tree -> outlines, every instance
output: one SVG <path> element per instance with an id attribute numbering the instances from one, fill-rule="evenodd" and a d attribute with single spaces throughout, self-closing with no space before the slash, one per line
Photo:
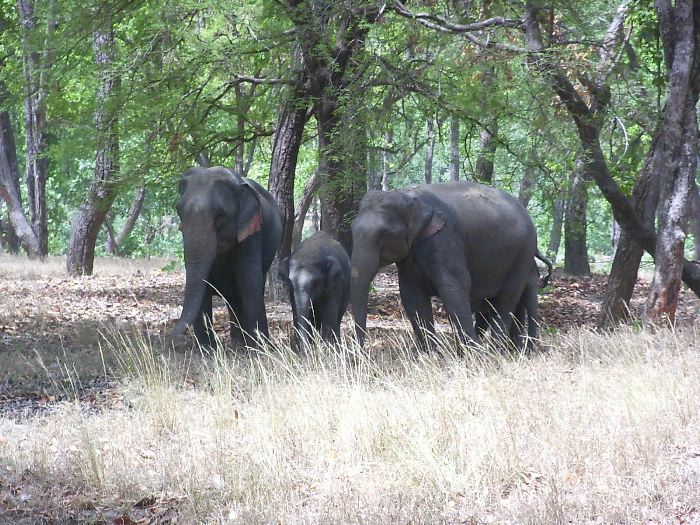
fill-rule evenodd
<path id="1" fill-rule="evenodd" d="M 133 201 L 126 218 L 120 228 L 119 232 L 115 233 L 112 226 L 111 220 L 105 219 L 104 223 L 107 228 L 108 237 L 106 247 L 107 252 L 113 255 L 119 255 L 123 253 L 122 246 L 125 240 L 131 233 L 141 213 L 146 195 L 146 189 L 145 185 L 141 185 L 137 190 Z"/>
<path id="2" fill-rule="evenodd" d="M 459 180 L 460 164 L 459 146 L 460 134 L 460 121 L 458 116 L 453 115 L 450 120 L 450 180 L 455 181 Z"/>
<path id="3" fill-rule="evenodd" d="M 572 275 L 589 275 L 591 271 L 588 259 L 587 240 L 587 225 L 588 181 L 583 159 L 579 157 L 576 159 L 570 185 L 569 198 L 567 199 L 564 224 L 565 228 L 565 256 L 564 271 Z"/>
<path id="4" fill-rule="evenodd" d="M 550 231 L 549 241 L 547 251 L 547 257 L 551 260 L 553 264 L 556 262 L 560 247 L 562 234 L 562 228 L 564 221 L 564 217 L 567 204 L 566 199 L 555 199 L 552 214 L 552 223 Z"/>
<path id="5" fill-rule="evenodd" d="M 99 73 L 99 82 L 94 120 L 96 130 L 99 135 L 95 164 L 94 177 L 85 201 L 74 217 L 67 256 L 67 271 L 71 276 L 92 275 L 97 235 L 117 194 L 118 174 L 119 170 L 118 107 L 116 100 L 119 92 L 120 76 L 115 70 L 115 41 L 112 14 L 108 9 L 96 13 L 96 26 L 93 32 L 93 47 L 95 60 Z"/>
<path id="6" fill-rule="evenodd" d="M 19 179 L 20 179 L 13 128 L 9 112 L 1 108 L 8 102 L 9 94 L 4 84 L 0 78 L 0 193 L 7 207 L 9 222 L 21 245 L 30 258 L 38 258 L 42 256 L 40 243 L 23 210 Z"/>
<path id="7" fill-rule="evenodd" d="M 48 235 L 46 201 L 46 182 L 48 174 L 47 133 L 47 118 L 46 103 L 51 39 L 55 23 L 54 18 L 55 0 L 48 2 L 48 10 L 46 14 L 46 23 L 45 36 L 42 48 L 37 45 L 39 34 L 39 23 L 33 0 L 17 0 L 18 13 L 22 29 L 25 93 L 25 151 L 26 157 L 25 176 L 29 205 L 29 216 L 32 229 L 39 243 L 39 255 L 44 258 L 48 253 Z"/>
<path id="8" fill-rule="evenodd" d="M 645 315 L 647 320 L 657 323 L 664 320 L 674 322 L 683 269 L 683 257 L 689 210 L 695 191 L 695 178 L 698 159 L 698 128 L 696 108 L 700 91 L 700 50 L 695 46 L 700 44 L 700 1 L 678 0 L 673 7 L 670 0 L 657 0 L 655 4 L 664 51 L 664 56 L 669 78 L 669 88 L 664 118 L 658 139 L 659 145 L 653 167 L 660 186 L 659 201 L 659 221 L 655 254 L 655 271 L 647 302 Z"/>
<path id="9" fill-rule="evenodd" d="M 281 297 L 284 293 L 284 288 L 277 278 L 277 270 L 280 260 L 291 255 L 293 232 L 295 222 L 294 195 L 295 174 L 299 152 L 302 143 L 304 128 L 308 118 L 308 104 L 302 92 L 298 89 L 291 93 L 290 97 L 283 100 L 273 141 L 272 154 L 269 177 L 269 190 L 278 203 L 282 216 L 283 230 L 281 244 L 270 272 L 272 285 L 270 290 L 274 297 Z M 301 81 L 301 77 L 296 80 Z"/>
<path id="10" fill-rule="evenodd" d="M 426 184 L 431 184 L 433 180 L 433 166 L 435 147 L 435 138 L 434 123 L 433 119 L 429 117 L 426 121 L 427 131 L 427 143 L 424 164 L 424 176 Z"/>

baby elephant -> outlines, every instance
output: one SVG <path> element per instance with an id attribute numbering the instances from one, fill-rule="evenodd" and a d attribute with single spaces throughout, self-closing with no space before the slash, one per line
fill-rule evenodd
<path id="1" fill-rule="evenodd" d="M 291 255 L 280 262 L 279 276 L 288 288 L 293 312 L 293 321 L 300 338 L 298 348 L 307 348 L 311 327 L 320 332 L 324 340 L 332 342 L 340 338 L 340 323 L 349 303 L 350 281 L 350 262 L 348 254 L 339 243 L 323 232 L 319 232 L 304 241 Z"/>

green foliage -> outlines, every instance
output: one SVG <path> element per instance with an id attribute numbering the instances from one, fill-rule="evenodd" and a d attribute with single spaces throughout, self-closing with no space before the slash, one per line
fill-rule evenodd
<path id="1" fill-rule="evenodd" d="M 265 185 L 268 176 L 274 131 L 282 98 L 299 67 L 299 42 L 316 34 L 296 35 L 294 16 L 310 16 L 310 28 L 326 31 L 314 52 L 327 59 L 346 4 L 310 0 L 294 10 L 275 0 L 207 1 L 144 0 L 117 4 L 116 28 L 117 56 L 113 72 L 121 78 L 119 103 L 120 193 L 108 217 L 117 231 L 129 212 L 137 187 L 148 189 L 140 219 L 120 250 L 130 256 L 168 255 L 179 260 L 182 248 L 173 208 L 179 175 L 203 154 L 210 163 L 235 167 L 238 161 L 252 159 L 248 174 Z M 554 201 L 566 196 L 579 142 L 567 111 L 523 55 L 501 50 L 484 50 L 463 37 L 437 32 L 386 10 L 376 23 L 371 18 L 365 44 L 352 58 L 351 73 L 343 86 L 339 114 L 342 122 L 333 154 L 342 157 L 345 179 L 360 180 L 369 172 L 377 174 L 385 151 L 391 189 L 423 181 L 428 118 L 435 123 L 434 182 L 448 179 L 450 116 L 457 115 L 461 122 L 460 150 L 462 176 L 473 179 L 482 129 L 497 120 L 498 128 L 494 184 L 517 195 L 525 169 L 534 170 L 536 182 L 530 206 L 542 247 L 549 239 Z M 96 139 L 93 118 L 98 77 L 92 50 L 92 29 L 101 12 L 74 0 L 55 0 L 56 27 L 49 44 L 47 108 L 51 140 L 47 194 L 51 253 L 64 253 L 70 232 L 70 218 L 83 202 L 94 170 Z M 603 141 L 613 175 L 625 192 L 631 193 L 660 113 L 660 97 L 666 81 L 652 0 L 634 0 L 626 27 L 631 28 L 631 40 L 611 78 L 612 102 L 604 117 Z M 599 47 L 590 43 L 602 38 L 615 7 L 606 2 L 557 2 L 550 3 L 545 11 L 557 36 L 575 42 L 555 49 L 570 77 L 595 70 Z M 0 78 L 10 90 L 9 109 L 14 119 L 20 156 L 24 141 L 22 55 L 15 1 L 0 0 Z M 415 11 L 431 11 L 466 23 L 489 15 L 521 18 L 521 5 L 503 1 L 463 3 L 443 0 L 406 4 Z M 591 253 L 609 254 L 611 213 L 595 185 L 590 186 L 588 237 Z M 308 122 L 296 169 L 296 198 L 319 165 L 316 122 Z M 503 28 L 477 35 L 520 46 L 521 32 Z M 36 10 L 41 26 L 51 14 L 43 4 Z M 30 42 L 35 51 L 44 52 L 44 38 Z M 330 23 L 314 26 L 324 15 Z M 104 231 L 97 248 L 104 251 Z M 391 144 L 385 139 L 391 129 Z"/>

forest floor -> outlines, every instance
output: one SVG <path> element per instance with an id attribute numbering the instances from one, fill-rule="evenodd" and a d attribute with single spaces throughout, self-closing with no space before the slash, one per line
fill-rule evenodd
<path id="1" fill-rule="evenodd" d="M 680 298 L 678 330 L 647 333 L 636 326 L 613 335 L 593 332 L 606 281 L 604 274 L 577 279 L 556 272 L 540 298 L 545 351 L 528 358 L 475 351 L 465 359 L 415 355 L 400 305 L 395 271 L 378 275 L 370 303 L 368 352 L 358 359 L 355 349 L 301 359 L 286 352 L 291 312 L 283 300 L 267 303 L 272 337 L 283 358 L 269 351 L 261 357 L 164 349 L 161 338 L 179 315 L 185 273 L 166 269 L 169 261 L 98 260 L 94 277 L 71 279 L 64 275 L 62 258 L 34 264 L 22 258 L 0 258 L 0 523 L 104 523 L 109 524 L 295 522 L 447 522 L 480 523 L 563 522 L 700 523 L 700 348 L 695 327 L 700 303 L 689 291 Z M 640 279 L 632 306 L 634 316 L 640 313 L 649 281 Z M 214 317 L 218 334 L 225 334 L 226 317 L 220 304 Z M 440 332 L 449 333 L 443 308 L 435 303 Z"/>

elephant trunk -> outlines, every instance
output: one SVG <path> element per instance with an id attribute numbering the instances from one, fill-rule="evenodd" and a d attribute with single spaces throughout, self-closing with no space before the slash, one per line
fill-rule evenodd
<path id="1" fill-rule="evenodd" d="M 363 347 L 366 334 L 366 323 L 369 291 L 371 283 L 379 268 L 379 258 L 378 253 L 369 253 L 358 246 L 353 251 L 351 262 L 351 273 L 352 277 L 351 294 L 351 305 L 357 340 L 360 346 Z"/>
<path id="2" fill-rule="evenodd" d="M 301 348 L 307 348 L 309 343 L 309 337 L 311 333 L 313 325 L 311 321 L 313 315 L 312 308 L 312 301 L 307 292 L 303 290 L 297 290 L 294 295 L 298 326 L 296 326 L 297 331 Z"/>
<path id="3" fill-rule="evenodd" d="M 189 326 L 193 324 L 201 311 L 203 302 L 208 285 L 206 281 L 216 257 L 217 241 L 213 226 L 206 228 L 187 228 L 183 227 L 183 234 L 186 276 L 186 282 L 182 313 L 179 320 L 172 331 L 172 336 L 177 336 L 183 334 Z"/>

